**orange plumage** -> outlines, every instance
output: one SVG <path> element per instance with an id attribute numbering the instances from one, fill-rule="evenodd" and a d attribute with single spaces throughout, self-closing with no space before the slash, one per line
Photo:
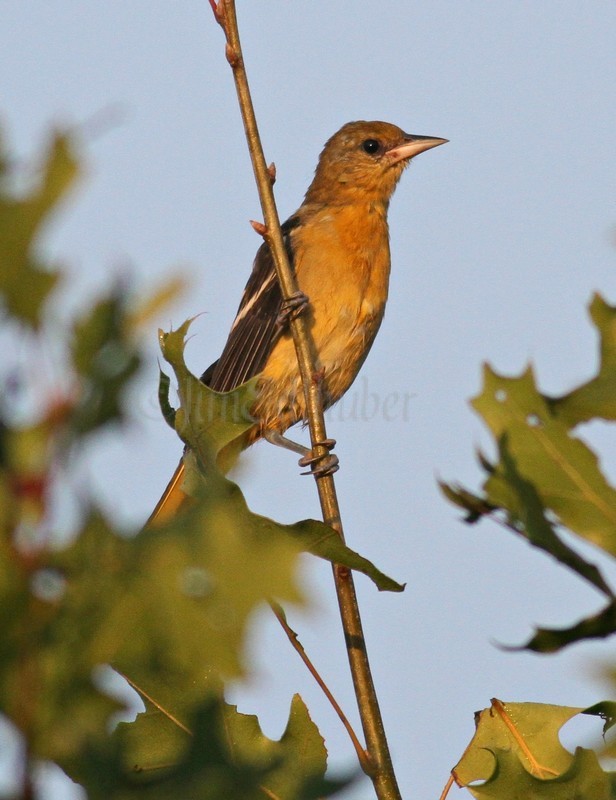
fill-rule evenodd
<path id="1" fill-rule="evenodd" d="M 387 214 L 389 202 L 405 166 L 413 156 L 447 141 L 439 138 L 407 135 L 399 127 L 383 122 L 349 122 L 328 140 L 320 156 L 315 176 L 298 211 L 282 227 L 300 289 L 310 299 L 306 313 L 314 345 L 317 368 L 322 374 L 323 405 L 328 408 L 349 389 L 366 357 L 382 321 L 388 293 L 390 258 Z M 292 338 L 280 321 L 282 299 L 268 245 L 262 244 L 222 355 L 201 378 L 216 391 L 227 391 L 260 373 L 257 399 L 251 411 L 257 423 L 246 435 L 246 446 L 273 432 L 281 434 L 298 421 L 305 420 L 305 401 Z M 183 467 L 181 463 L 149 521 L 161 521 L 173 514 L 186 498 L 181 489 Z"/>

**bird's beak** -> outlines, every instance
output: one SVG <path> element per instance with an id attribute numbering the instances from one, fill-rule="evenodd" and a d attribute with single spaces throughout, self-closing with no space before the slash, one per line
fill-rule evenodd
<path id="1" fill-rule="evenodd" d="M 402 160 L 410 159 L 420 153 L 448 142 L 450 140 L 434 137 L 417 135 L 405 134 L 403 142 L 387 151 L 385 155 L 389 158 L 392 164 Z"/>

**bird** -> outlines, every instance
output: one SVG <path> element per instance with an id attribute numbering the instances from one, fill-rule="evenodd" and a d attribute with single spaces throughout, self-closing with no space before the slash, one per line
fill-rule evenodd
<path id="1" fill-rule="evenodd" d="M 285 247 L 301 293 L 285 305 L 269 246 L 265 240 L 258 250 L 222 355 L 201 375 L 202 382 L 217 392 L 228 392 L 258 374 L 256 398 L 250 412 L 255 421 L 241 444 L 246 448 L 261 438 L 303 454 L 300 464 L 310 465 L 317 477 L 337 469 L 337 457 L 329 453 L 319 464 L 308 449 L 282 435 L 294 424 L 306 421 L 305 399 L 294 346 L 288 322 L 295 313 L 305 313 L 313 344 L 324 409 L 336 403 L 351 386 L 368 354 L 383 319 L 388 293 L 390 269 L 389 229 L 387 217 L 390 199 L 406 166 L 418 154 L 448 142 L 444 138 L 408 134 L 396 125 L 380 121 L 353 121 L 344 125 L 324 144 L 313 179 L 298 210 L 281 226 Z M 181 462 L 150 517 L 148 524 L 161 524 L 173 516 L 186 504 L 187 496 L 182 489 L 184 468 Z M 331 448 L 333 440 L 322 443 Z"/>

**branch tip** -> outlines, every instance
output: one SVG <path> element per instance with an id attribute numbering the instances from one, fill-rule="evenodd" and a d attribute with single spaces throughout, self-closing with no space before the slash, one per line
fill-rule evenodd
<path id="1" fill-rule="evenodd" d="M 215 18 L 218 23 L 224 28 L 225 11 L 224 10 L 224 0 L 220 0 L 217 3 L 216 0 L 209 0 L 210 5 Z"/>
<path id="2" fill-rule="evenodd" d="M 260 222 L 253 220 L 249 220 L 251 226 L 255 231 L 257 233 L 261 236 L 265 238 L 268 234 L 268 230 L 267 226 Z"/>

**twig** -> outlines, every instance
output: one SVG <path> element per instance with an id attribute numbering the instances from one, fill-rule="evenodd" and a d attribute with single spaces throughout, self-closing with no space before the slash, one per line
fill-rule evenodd
<path id="1" fill-rule="evenodd" d="M 269 604 L 290 642 L 325 695 L 347 731 L 353 745 L 362 768 L 367 774 L 371 771 L 372 765 L 368 755 L 359 740 L 350 722 L 346 716 L 327 685 L 310 659 L 299 639 L 298 635 L 289 625 L 282 607 L 274 601 L 269 601 Z"/>
<path id="2" fill-rule="evenodd" d="M 334 565 L 334 577 L 352 677 L 370 761 L 370 774 L 378 800 L 402 800 L 396 780 L 368 659 L 360 615 L 351 570 Z M 266 227 L 265 238 L 271 249 L 283 298 L 288 299 L 297 293 L 299 289 L 284 246 L 278 214 L 273 195 L 271 175 L 265 161 L 248 84 L 241 48 L 234 0 L 209 0 L 215 17 L 223 29 L 226 39 L 226 57 L 232 69 L 241 112 Z M 300 315 L 289 321 L 306 399 L 307 418 L 314 455 L 326 457 L 328 450 L 321 443 L 327 440 L 319 383 L 313 356 L 313 342 L 305 319 Z M 344 541 L 343 532 L 333 476 L 327 474 L 316 481 L 324 521 L 336 530 Z"/>

